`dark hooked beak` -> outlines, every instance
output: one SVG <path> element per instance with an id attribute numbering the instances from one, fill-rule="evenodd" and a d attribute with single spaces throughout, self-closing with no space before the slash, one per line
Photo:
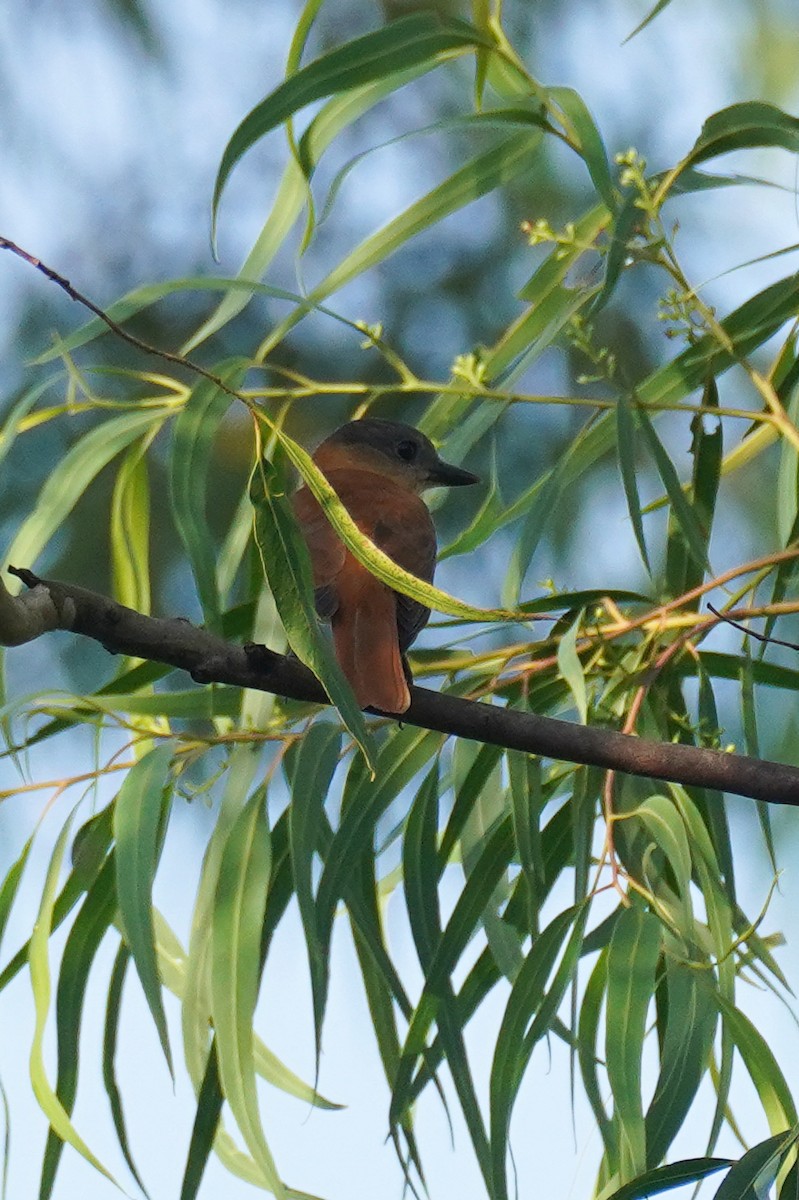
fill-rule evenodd
<path id="1" fill-rule="evenodd" d="M 439 459 L 428 473 L 428 483 L 432 486 L 462 486 L 475 484 L 480 482 L 479 476 L 459 467 L 449 464 Z"/>

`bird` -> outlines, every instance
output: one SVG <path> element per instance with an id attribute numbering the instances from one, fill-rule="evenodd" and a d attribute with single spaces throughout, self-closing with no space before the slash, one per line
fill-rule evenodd
<path id="1" fill-rule="evenodd" d="M 420 493 L 430 487 L 478 484 L 479 476 L 441 460 L 430 439 L 413 426 L 398 422 L 366 417 L 343 424 L 321 443 L 312 456 L 362 533 L 401 567 L 430 584 L 433 580 L 437 550 L 435 527 Z M 303 484 L 293 495 L 294 512 L 310 553 L 317 614 L 331 623 L 335 656 L 361 707 L 399 715 L 409 709 L 411 674 L 404 654 L 430 618 L 430 608 L 386 586 L 361 565 L 342 542 L 307 486 Z"/>

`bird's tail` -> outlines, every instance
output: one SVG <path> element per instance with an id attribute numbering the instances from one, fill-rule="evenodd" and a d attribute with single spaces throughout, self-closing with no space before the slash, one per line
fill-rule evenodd
<path id="1" fill-rule="evenodd" d="M 404 713 L 410 705 L 410 694 L 404 671 L 398 640 L 395 595 L 387 588 L 375 580 L 360 592 L 356 603 L 350 608 L 343 604 L 333 618 L 333 633 L 336 656 L 362 708 L 371 707 L 390 713 Z"/>

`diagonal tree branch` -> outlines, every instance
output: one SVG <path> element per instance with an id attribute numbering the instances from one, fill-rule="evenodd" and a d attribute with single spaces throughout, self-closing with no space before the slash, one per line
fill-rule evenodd
<path id="1" fill-rule="evenodd" d="M 799 806 L 799 767 L 680 744 L 656 742 L 597 727 L 586 726 L 413 687 L 411 708 L 401 718 L 406 724 L 573 763 L 597 766 L 633 775 L 716 789 L 759 800 Z M 261 645 L 237 645 L 179 618 L 147 617 L 102 595 L 74 585 L 42 579 L 27 569 L 10 568 L 31 590 L 13 598 L 0 579 L 0 645 L 20 645 L 54 629 L 65 630 L 95 639 L 112 652 L 153 660 L 187 671 L 199 683 L 217 682 L 270 692 L 288 698 L 325 704 L 329 699 L 311 672 L 295 659 L 276 653 Z"/>

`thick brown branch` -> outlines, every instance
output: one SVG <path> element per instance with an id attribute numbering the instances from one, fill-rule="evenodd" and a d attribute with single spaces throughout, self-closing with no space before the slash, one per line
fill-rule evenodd
<path id="1" fill-rule="evenodd" d="M 799 768 L 686 745 L 656 742 L 597 727 L 587 727 L 539 715 L 463 699 L 414 686 L 411 707 L 402 717 L 410 725 L 573 763 L 598 766 L 638 776 L 710 788 L 760 800 L 799 806 Z M 0 582 L 0 644 L 16 645 L 56 628 L 88 636 L 113 652 L 152 660 L 185 670 L 199 683 L 217 682 L 266 691 L 289 698 L 325 704 L 329 701 L 315 677 L 299 662 L 259 646 L 238 646 L 183 619 L 147 617 L 94 592 L 68 584 L 40 579 L 29 571 L 10 568 L 31 590 L 19 597 L 10 597 Z"/>

